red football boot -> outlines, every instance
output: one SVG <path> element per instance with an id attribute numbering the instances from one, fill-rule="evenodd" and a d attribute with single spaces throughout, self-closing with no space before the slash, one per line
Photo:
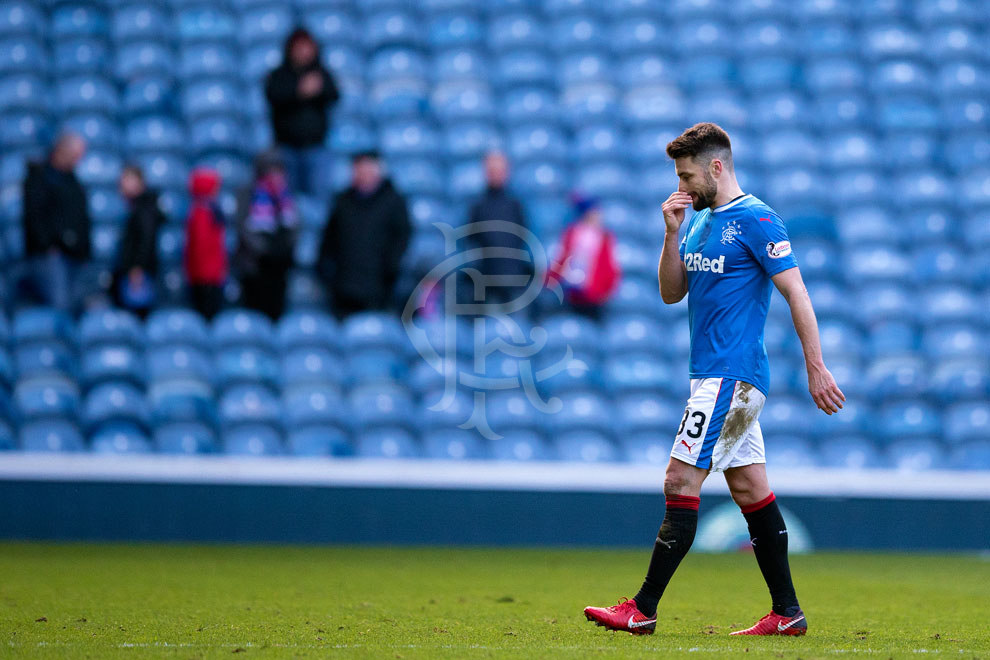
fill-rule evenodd
<path id="1" fill-rule="evenodd" d="M 731 635 L 790 635 L 799 636 L 807 633 L 807 622 L 803 613 L 800 609 L 794 616 L 790 617 L 779 615 L 772 611 L 761 619 L 754 625 L 748 629 L 732 632 Z"/>
<path id="2" fill-rule="evenodd" d="M 617 605 L 603 608 L 589 606 L 584 609 L 584 614 L 589 621 L 594 621 L 596 625 L 605 627 L 610 630 L 623 631 L 633 634 L 653 634 L 656 626 L 656 617 L 648 617 L 640 612 L 634 600 L 620 599 Z"/>

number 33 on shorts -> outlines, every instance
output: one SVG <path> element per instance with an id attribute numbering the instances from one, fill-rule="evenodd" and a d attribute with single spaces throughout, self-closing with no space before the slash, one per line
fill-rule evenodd
<path id="1" fill-rule="evenodd" d="M 691 394 L 676 434 L 671 456 L 696 467 L 716 471 L 765 461 L 762 433 L 757 419 L 765 402 L 764 394 L 748 383 L 726 378 L 691 379 Z"/>

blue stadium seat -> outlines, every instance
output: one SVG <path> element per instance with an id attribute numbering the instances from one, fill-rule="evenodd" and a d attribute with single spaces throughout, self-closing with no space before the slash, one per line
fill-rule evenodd
<path id="1" fill-rule="evenodd" d="M 77 358 L 74 352 L 64 344 L 57 341 L 36 341 L 29 344 L 18 344 L 14 352 L 14 361 L 17 372 L 21 378 L 28 378 L 40 376 L 63 376 L 74 377 L 78 366 Z"/>
<path id="2" fill-rule="evenodd" d="M 58 341 L 71 346 L 76 343 L 76 332 L 71 318 L 64 313 L 53 308 L 39 307 L 20 309 L 14 314 L 11 337 L 17 346 L 36 341 Z"/>
<path id="3" fill-rule="evenodd" d="M 412 14 L 399 10 L 386 10 L 371 14 L 368 18 L 365 26 L 364 43 L 371 51 L 391 46 L 417 46 L 421 44 L 424 31 L 418 21 Z"/>
<path id="4" fill-rule="evenodd" d="M 176 16 L 177 34 L 180 42 L 185 42 L 233 40 L 237 37 L 238 31 L 237 23 L 233 15 L 220 8 L 207 4 L 181 10 Z"/>
<path id="5" fill-rule="evenodd" d="M 810 468 L 817 467 L 821 461 L 820 457 L 815 445 L 805 437 L 792 435 L 779 435 L 765 438 L 765 444 L 766 452 L 773 464 L 782 468 Z"/>
<path id="6" fill-rule="evenodd" d="M 518 461 L 547 460 L 551 458 L 550 452 L 546 443 L 539 434 L 533 431 L 515 430 L 508 433 L 503 437 L 489 442 L 492 458 L 498 461 Z"/>
<path id="7" fill-rule="evenodd" d="M 3 77 L 4 87 L 9 86 L 13 76 L 20 74 L 29 74 L 33 76 L 43 76 L 46 72 L 48 61 L 43 45 L 34 37 L 22 34 L 0 38 L 0 73 Z M 3 107 L 7 107 L 9 100 L 5 98 Z"/>
<path id="8" fill-rule="evenodd" d="M 321 383 L 338 387 L 342 387 L 347 377 L 344 367 L 345 363 L 327 349 L 314 346 L 301 346 L 290 350 L 282 355 L 282 382 L 285 387 L 313 383 Z"/>
<path id="9" fill-rule="evenodd" d="M 459 371 L 466 369 L 456 359 L 446 358 L 441 358 L 436 366 L 424 360 L 414 360 L 413 366 L 408 375 L 407 381 L 412 391 L 419 393 L 433 392 L 443 389 L 448 381 L 452 383 L 456 382 Z M 437 401 L 431 400 L 425 400 L 427 405 L 433 405 Z"/>
<path id="10" fill-rule="evenodd" d="M 674 376 L 669 366 L 652 355 L 645 355 L 627 354 L 609 359 L 605 364 L 604 372 L 606 389 L 616 396 L 630 393 L 665 392 L 670 392 L 674 381 Z"/>
<path id="11" fill-rule="evenodd" d="M 159 151 L 164 150 L 183 151 L 188 144 L 184 130 L 179 122 L 167 116 L 146 116 L 134 119 L 127 124 L 126 133 L 126 143 L 129 148 L 136 151 Z"/>
<path id="12" fill-rule="evenodd" d="M 377 458 L 414 458 L 420 455 L 421 451 L 412 435 L 405 428 L 387 427 L 368 430 L 357 435 L 355 441 L 356 452 L 358 456 Z"/>
<path id="13" fill-rule="evenodd" d="M 677 428 L 673 428 L 664 433 L 648 431 L 621 437 L 619 442 L 626 460 L 630 462 L 658 467 L 667 465 L 670 459 L 672 438 Z"/>
<path id="14" fill-rule="evenodd" d="M 495 115 L 495 105 L 491 91 L 487 85 L 480 82 L 464 81 L 457 81 L 448 83 L 442 83 L 436 86 L 431 96 L 430 103 L 435 114 L 442 122 L 449 122 L 461 120 L 492 120 Z"/>
<path id="15" fill-rule="evenodd" d="M 207 356 L 205 352 L 190 344 L 177 344 L 175 345 L 162 345 L 151 348 L 146 355 L 149 382 L 163 381 L 174 379 L 191 379 L 207 383 L 212 381 L 215 373 L 212 361 Z"/>
<path id="16" fill-rule="evenodd" d="M 748 112 L 746 103 L 736 91 L 729 87 L 722 87 L 719 82 L 713 79 L 710 84 L 720 85 L 717 89 L 706 90 L 693 96 L 689 105 L 688 116 L 705 116 L 718 123 L 730 129 L 743 128 L 746 124 Z M 709 75 L 714 77 L 714 73 Z"/>
<path id="17" fill-rule="evenodd" d="M 448 393 L 444 390 L 425 392 L 422 396 L 418 415 L 422 428 L 432 429 L 437 428 L 453 428 L 465 423 L 471 418 L 476 404 L 473 394 L 465 389 L 450 390 L 450 396 L 444 396 Z M 492 427 L 497 434 L 500 430 Z"/>
<path id="18" fill-rule="evenodd" d="M 984 133 L 972 131 L 956 133 L 945 145 L 944 152 L 945 163 L 955 172 L 962 172 L 974 164 L 984 168 L 990 165 L 990 137 Z"/>
<path id="19" fill-rule="evenodd" d="M 580 429 L 569 433 L 554 436 L 554 445 L 559 455 L 563 460 L 588 463 L 611 462 L 622 458 L 615 444 L 603 433 L 585 429 Z"/>
<path id="20" fill-rule="evenodd" d="M 41 7 L 36 3 L 15 0 L 4 5 L 0 12 L 0 35 L 38 34 L 43 30 L 46 20 Z"/>
<path id="21" fill-rule="evenodd" d="M 880 408 L 877 419 L 877 432 L 883 437 L 891 441 L 911 437 L 928 437 L 940 434 L 942 428 L 940 416 L 937 410 L 926 401 L 922 400 L 908 400 L 886 405 Z"/>
<path id="22" fill-rule="evenodd" d="M 471 13 L 463 12 L 436 14 L 429 20 L 426 28 L 429 35 L 429 43 L 436 48 L 445 48 L 463 46 L 476 46 L 483 40 L 484 36 L 483 24 Z"/>
<path id="23" fill-rule="evenodd" d="M 937 363 L 930 379 L 931 390 L 943 403 L 965 400 L 977 400 L 990 396 L 990 367 L 985 356 L 976 358 L 970 357 L 964 358 L 957 358 Z"/>
<path id="24" fill-rule="evenodd" d="M 16 380 L 16 374 L 13 363 L 6 349 L 2 348 L 6 343 L 0 335 L 0 392 L 6 392 L 11 390 Z"/>
<path id="25" fill-rule="evenodd" d="M 454 158 L 479 158 L 488 151 L 501 146 L 501 139 L 496 126 L 490 123 L 482 121 L 454 122 L 443 129 L 441 137 L 443 148 L 447 155 Z"/>
<path id="26" fill-rule="evenodd" d="M 936 73 L 934 90 L 939 97 L 971 95 L 985 95 L 990 87 L 990 79 L 984 71 L 984 65 L 975 59 L 949 62 L 941 66 Z"/>
<path id="27" fill-rule="evenodd" d="M 554 81 L 555 67 L 547 54 L 539 50 L 530 50 L 525 49 L 502 52 L 498 53 L 493 60 L 492 72 L 486 75 L 497 86 L 504 89 L 510 89 L 528 85 L 540 87 L 552 85 Z"/>
<path id="28" fill-rule="evenodd" d="M 74 423 L 64 420 L 55 420 L 40 421 L 24 424 L 19 430 L 19 445 L 25 452 L 79 452 L 84 450 L 85 444 L 82 436 Z"/>
<path id="29" fill-rule="evenodd" d="M 99 185 L 107 186 L 112 185 L 118 181 L 123 162 L 116 151 L 99 151 L 93 150 L 87 152 L 78 166 L 75 172 L 77 176 L 84 185 L 94 186 Z"/>
<path id="30" fill-rule="evenodd" d="M 54 8 L 49 25 L 50 35 L 56 43 L 65 39 L 75 37 L 102 37 L 108 33 L 108 20 L 103 10 L 95 6 L 90 6 L 83 4 L 75 5 L 69 4 Z"/>
<path id="31" fill-rule="evenodd" d="M 141 3 L 120 7 L 115 10 L 111 20 L 110 34 L 114 42 L 118 44 L 124 44 L 132 41 L 149 43 L 162 37 L 163 31 L 170 32 L 172 27 L 168 15 L 162 7 Z"/>
<path id="32" fill-rule="evenodd" d="M 768 91 L 791 88 L 799 76 L 799 68 L 792 59 L 786 57 L 769 55 L 771 56 L 748 57 L 739 64 L 738 75 L 741 84 L 748 90 L 759 91 Z"/>
<path id="33" fill-rule="evenodd" d="M 335 426 L 310 426 L 299 429 L 293 429 L 288 432 L 286 443 L 288 453 L 295 456 L 351 456 L 354 450 L 350 443 L 346 432 Z"/>
<path id="34" fill-rule="evenodd" d="M 523 161 L 533 159 L 547 159 L 561 162 L 566 157 L 566 140 L 562 132 L 552 126 L 545 126 L 541 124 L 522 124 L 511 129 L 507 137 L 507 146 L 508 154 L 514 161 Z"/>
<path id="35" fill-rule="evenodd" d="M 348 43 L 355 40 L 360 34 L 360 29 L 352 16 L 342 7 L 324 6 L 306 10 L 303 15 L 303 21 L 319 43 L 326 44 Z"/>
<path id="36" fill-rule="evenodd" d="M 276 338 L 279 348 L 284 351 L 303 347 L 322 348 L 333 350 L 339 349 L 341 341 L 340 332 L 335 319 L 323 311 L 302 311 L 291 312 L 280 319 L 276 329 Z"/>
<path id="37" fill-rule="evenodd" d="M 650 317 L 643 315 L 613 315 L 605 321 L 603 332 L 604 346 L 606 354 L 637 353 L 655 354 L 663 352 L 664 338 L 655 331 L 656 321 Z"/>
<path id="38" fill-rule="evenodd" d="M 189 146 L 193 152 L 199 154 L 220 152 L 238 154 L 243 150 L 244 125 L 234 117 L 212 117 L 191 122 L 189 126 Z M 236 186 L 244 183 L 245 179 L 243 173 L 238 173 L 234 176 L 218 167 L 225 184 Z"/>
<path id="39" fill-rule="evenodd" d="M 945 458 L 945 453 L 940 443 L 936 439 L 922 438 L 897 441 L 890 444 L 886 451 L 886 461 L 894 468 L 903 472 L 919 472 L 927 470 L 944 468 L 947 462 Z"/>
<path id="40" fill-rule="evenodd" d="M 146 323 L 146 329 L 148 340 L 152 346 L 169 344 L 191 346 L 205 349 L 209 344 L 210 339 L 205 322 L 201 316 L 189 309 L 161 309 L 151 313 Z"/>
<path id="41" fill-rule="evenodd" d="M 658 18 L 655 14 L 647 12 L 639 15 L 624 16 L 612 24 L 610 38 L 610 45 L 620 54 L 639 54 L 650 55 L 669 50 L 669 43 L 667 39 L 668 29 Z"/>
<path id="42" fill-rule="evenodd" d="M 404 348 L 406 344 L 405 332 L 397 317 L 390 314 L 378 312 L 365 312 L 350 316 L 343 323 L 341 328 L 342 346 L 351 351 L 363 349 L 380 348 L 384 349 L 399 350 Z"/>
<path id="43" fill-rule="evenodd" d="M 6 146 L 35 146 L 40 131 L 45 126 L 44 117 L 32 116 L 32 113 L 42 113 L 47 110 L 48 96 L 48 87 L 44 80 L 33 73 L 7 75 L 0 78 L 0 108 L 3 112 L 0 134 Z"/>
<path id="44" fill-rule="evenodd" d="M 146 114 L 167 113 L 172 111 L 174 101 L 173 97 L 175 84 L 169 77 L 159 76 L 142 77 L 126 83 L 123 89 L 121 108 L 124 114 L 132 117 Z"/>
<path id="45" fill-rule="evenodd" d="M 83 353 L 80 374 L 81 381 L 88 389 L 107 382 L 124 382 L 140 388 L 145 384 L 145 374 L 144 363 L 139 353 L 127 345 L 104 345 L 86 348 Z"/>
<path id="46" fill-rule="evenodd" d="M 942 149 L 942 142 L 934 132 L 910 130 L 888 132 L 879 149 L 888 155 L 886 162 L 899 169 L 911 170 L 917 167 L 918 163 L 934 162 L 939 160 Z M 923 202 L 927 194 L 943 192 L 938 188 L 932 187 L 931 182 L 913 181 L 906 176 L 899 182 L 903 188 L 907 188 L 912 198 Z M 925 172 L 913 172 L 914 176 L 924 176 Z M 913 210 L 917 207 L 908 205 L 904 210 Z M 928 190 L 920 189 L 923 184 Z M 897 203 L 903 201 L 896 198 Z"/>
<path id="47" fill-rule="evenodd" d="M 983 52 L 978 31 L 974 30 L 972 26 L 960 23 L 951 23 L 944 25 L 935 25 L 928 23 L 922 23 L 930 28 L 925 35 L 926 50 L 935 62 L 947 61 L 959 58 L 968 59 L 981 57 Z"/>
<path id="48" fill-rule="evenodd" d="M 283 453 L 282 437 L 279 431 L 274 427 L 262 424 L 249 424 L 222 432 L 222 447 L 225 454 L 237 456 L 275 456 Z"/>
<path id="49" fill-rule="evenodd" d="M 909 354 L 916 352 L 920 345 L 919 333 L 915 324 L 899 320 L 883 321 L 870 327 L 866 348 L 866 354 L 875 357 L 888 357 Z"/>
<path id="50" fill-rule="evenodd" d="M 885 130 L 936 130 L 943 127 L 940 122 L 939 111 L 930 100 L 920 94 L 912 95 L 883 97 L 876 108 L 876 120 L 878 128 Z"/>
<path id="51" fill-rule="evenodd" d="M 954 444 L 980 440 L 985 441 L 990 439 L 990 404 L 984 399 L 975 401 L 957 403 L 952 405 L 945 411 L 944 422 L 944 436 L 947 441 Z"/>
<path id="52" fill-rule="evenodd" d="M 891 398 L 889 399 L 919 396 L 926 391 L 928 384 L 928 371 L 926 363 L 923 358 L 906 354 L 882 358 L 874 360 L 865 375 L 870 390 L 878 399 Z"/>
<path id="53" fill-rule="evenodd" d="M 630 391 L 618 396 L 615 401 L 615 409 L 618 413 L 617 430 L 622 436 L 640 433 L 652 433 L 671 440 L 684 411 L 683 403 L 678 397 L 669 395 L 659 396 L 660 392 Z"/>
<path id="54" fill-rule="evenodd" d="M 380 139 L 381 149 L 389 156 L 428 156 L 434 154 L 438 151 L 440 141 L 439 136 L 433 128 L 424 122 L 416 120 L 402 120 L 390 123 L 382 128 Z"/>
<path id="55" fill-rule="evenodd" d="M 269 351 L 256 347 L 239 346 L 230 348 L 222 348 L 216 356 L 216 382 L 223 389 L 240 384 L 260 384 L 275 388 L 279 381 L 280 371 L 278 363 Z"/>
<path id="56" fill-rule="evenodd" d="M 212 337 L 214 344 L 221 347 L 255 347 L 269 351 L 273 349 L 275 336 L 271 321 L 260 312 L 244 309 L 230 309 L 222 312 L 213 320 Z"/>
<path id="57" fill-rule="evenodd" d="M 828 57 L 823 59 L 813 61 L 805 68 L 803 77 L 808 90 L 816 95 L 820 95 L 845 91 L 861 90 L 867 78 L 867 74 L 862 65 L 856 60 L 852 58 L 836 57 Z"/>
<path id="58" fill-rule="evenodd" d="M 229 80 L 214 79 L 192 82 L 184 87 L 181 97 L 181 108 L 187 119 L 192 119 L 203 116 L 236 114 L 246 96 L 241 86 Z"/>
<path id="59" fill-rule="evenodd" d="M 605 31 L 603 23 L 594 16 L 589 14 L 573 14 L 554 21 L 548 26 L 548 41 L 551 48 L 561 55 L 577 52 L 603 52 L 611 43 Z"/>
<path id="60" fill-rule="evenodd" d="M 20 380 L 14 390 L 14 402 L 18 416 L 28 422 L 37 419 L 64 418 L 76 418 L 80 404 L 80 393 L 76 383 L 64 377 L 54 376 L 38 376 Z"/>
<path id="61" fill-rule="evenodd" d="M 986 470 L 990 469 L 990 443 L 983 439 L 968 443 L 961 446 L 954 450 L 950 458 L 950 467 L 961 470 Z"/>
<path id="62" fill-rule="evenodd" d="M 354 421 L 355 428 L 365 430 L 390 426 L 394 427 L 415 428 L 416 418 L 413 414 L 413 404 L 408 392 L 402 385 L 375 384 L 355 387 L 348 395 L 348 400 Z"/>
<path id="63" fill-rule="evenodd" d="M 897 283 L 903 283 L 910 282 L 913 276 L 913 268 L 910 259 L 900 251 L 893 249 L 882 243 L 871 245 L 860 244 L 848 250 L 846 254 L 846 272 L 851 281 L 863 282 L 867 280 L 876 283 L 884 282 Z M 851 236 L 846 240 L 857 241 L 856 237 Z M 842 227 L 844 233 L 853 228 Z"/>
<path id="64" fill-rule="evenodd" d="M 820 464 L 825 467 L 852 470 L 874 468 L 882 466 L 881 456 L 868 438 L 864 437 L 849 437 L 847 438 L 833 438 L 819 446 L 820 458 Z"/>
<path id="65" fill-rule="evenodd" d="M 816 100 L 811 109 L 819 125 L 826 129 L 839 131 L 857 127 L 864 128 L 872 124 L 873 120 L 873 104 L 865 97 L 857 91 L 847 91 L 843 92 L 829 93 L 816 95 Z"/>
<path id="66" fill-rule="evenodd" d="M 238 385 L 227 390 L 219 400 L 219 418 L 222 430 L 244 425 L 260 424 L 275 426 L 280 424 L 282 419 L 282 406 L 271 390 L 265 387 L 253 385 Z"/>
<path id="67" fill-rule="evenodd" d="M 144 329 L 136 317 L 132 314 L 124 310 L 114 309 L 99 309 L 85 312 L 81 320 L 79 328 L 80 342 L 83 348 L 106 344 L 126 344 L 136 348 L 143 346 L 145 339 Z"/>
<path id="68" fill-rule="evenodd" d="M 533 15 L 526 13 L 510 13 L 505 15 L 495 17 L 488 23 L 488 47 L 491 52 L 503 52 L 518 49 L 542 49 L 546 47 L 546 27 L 536 20 Z"/>
<path id="69" fill-rule="evenodd" d="M 102 40 L 87 38 L 78 38 L 56 43 L 52 59 L 56 76 L 63 77 L 79 74 L 99 72 L 105 70 L 110 60 L 107 47 Z"/>
<path id="70" fill-rule="evenodd" d="M 283 395 L 283 404 L 286 428 L 297 428 L 305 426 L 335 426 L 341 428 L 348 428 L 351 412 L 341 397 L 338 388 L 325 385 L 313 384 L 311 385 L 297 385 L 285 391 Z"/>
<path id="71" fill-rule="evenodd" d="M 216 397 L 209 381 L 193 378 L 176 377 L 171 379 L 151 382 L 147 397 L 154 427 L 177 422 L 191 422 L 207 424 L 212 428 L 216 423 L 218 418 Z"/>
<path id="72" fill-rule="evenodd" d="M 437 164 L 435 159 L 416 158 L 410 159 L 395 160 L 390 163 L 393 179 L 404 193 L 411 195 L 440 195 L 446 193 L 446 184 L 443 169 Z"/>
<path id="73" fill-rule="evenodd" d="M 123 381 L 115 381 L 98 385 L 89 392 L 85 399 L 80 417 L 82 424 L 90 433 L 107 424 L 119 422 L 132 424 L 147 429 L 149 421 L 149 411 L 144 394 L 131 384 Z"/>
<path id="74" fill-rule="evenodd" d="M 448 194 L 456 200 L 473 200 L 479 193 L 485 189 L 485 178 L 482 163 L 476 157 L 451 164 L 448 176 Z"/>
<path id="75" fill-rule="evenodd" d="M 244 48 L 240 71 L 245 83 L 256 84 L 265 79 L 268 73 L 277 67 L 282 62 L 283 52 L 279 44 L 273 43 L 263 43 Z"/>
<path id="76" fill-rule="evenodd" d="M 115 424 L 101 429 L 92 435 L 90 443 L 91 451 L 97 454 L 109 455 L 134 454 L 145 454 L 152 451 L 152 446 L 144 432 L 134 426 L 127 424 Z"/>
<path id="77" fill-rule="evenodd" d="M 422 437 L 422 442 L 425 455 L 430 458 L 444 460 L 475 460 L 488 457 L 488 448 L 481 438 L 477 431 L 470 431 L 459 429 L 439 429 L 425 432 Z"/>
<path id="78" fill-rule="evenodd" d="M 252 44 L 260 42 L 267 42 L 282 41 L 291 31 L 295 25 L 296 21 L 291 7 L 277 4 L 266 4 L 268 5 L 250 9 L 241 14 L 238 36 L 244 44 Z"/>
<path id="79" fill-rule="evenodd" d="M 78 75 L 73 77 L 58 79 L 55 88 L 55 96 L 62 112 L 102 112 L 108 114 L 116 114 L 119 104 L 119 97 L 115 88 L 109 80 L 96 75 Z"/>
<path id="80" fill-rule="evenodd" d="M 508 126 L 525 122 L 534 122 L 540 124 L 554 122 L 558 119 L 560 111 L 556 95 L 548 88 L 541 86 L 525 86 L 511 89 L 506 92 L 502 100 L 502 110 L 505 114 L 505 120 Z"/>
<path id="81" fill-rule="evenodd" d="M 978 322 L 984 313 L 985 308 L 969 287 L 936 285 L 921 291 L 921 308 L 925 310 L 927 323 L 940 324 L 954 322 Z"/>
<path id="82" fill-rule="evenodd" d="M 177 72 L 181 80 L 193 81 L 208 77 L 215 77 L 220 78 L 232 76 L 239 73 L 240 67 L 239 57 L 233 48 L 220 42 L 208 42 L 197 44 L 187 45 L 180 51 Z"/>
<path id="83" fill-rule="evenodd" d="M 953 97 L 943 100 L 938 110 L 937 127 L 945 130 L 957 132 L 967 130 L 980 131 L 985 124 L 986 119 L 990 114 L 990 104 L 984 96 L 971 96 L 967 97 Z"/>
<path id="84" fill-rule="evenodd" d="M 772 396 L 767 401 L 760 416 L 759 421 L 765 436 L 784 435 L 806 435 L 811 433 L 815 430 L 816 420 L 812 416 L 814 405 L 810 399 L 801 399 L 789 396 Z"/>
<path id="85" fill-rule="evenodd" d="M 0 452 L 13 450 L 13 449 L 17 448 L 17 441 L 15 433 L 6 422 L 0 422 Z"/>
<path id="86" fill-rule="evenodd" d="M 164 454 L 181 455 L 191 455 L 211 453 L 215 452 L 217 448 L 217 441 L 216 436 L 212 429 L 204 424 L 193 422 L 178 422 L 159 427 L 154 430 L 152 442 L 157 452 Z"/>
<path id="87" fill-rule="evenodd" d="M 547 426 L 552 436 L 560 438 L 585 431 L 590 431 L 608 435 L 614 432 L 614 425 L 611 421 L 612 405 L 607 399 L 594 392 L 569 392 L 561 397 L 562 407 L 559 412 L 551 413 L 547 419 Z"/>
<path id="88" fill-rule="evenodd" d="M 63 128 L 70 130 L 79 134 L 85 139 L 89 148 L 98 149 L 115 150 L 120 147 L 121 139 L 121 133 L 116 121 L 102 114 L 89 113 L 67 117 L 63 123 Z"/>
<path id="89" fill-rule="evenodd" d="M 513 391 L 493 392 L 486 395 L 486 416 L 491 429 L 496 433 L 502 435 L 511 435 L 517 431 L 536 432 L 541 428 L 544 417 L 523 392 L 518 390 Z M 440 396 L 435 396 L 429 399 L 423 398 L 426 402 L 434 404 Z M 470 405 L 467 411 L 469 416 L 471 410 Z M 462 421 L 466 421 L 466 415 Z"/>
<path id="90" fill-rule="evenodd" d="M 492 65 L 481 51 L 468 47 L 461 47 L 436 52 L 430 67 L 430 72 L 433 78 L 439 83 L 456 81 L 461 80 L 469 82 L 474 82 L 485 79 L 488 73 L 492 69 Z"/>

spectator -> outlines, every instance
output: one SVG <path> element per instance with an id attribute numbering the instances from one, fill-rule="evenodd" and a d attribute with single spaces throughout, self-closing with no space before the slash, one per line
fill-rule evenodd
<path id="1" fill-rule="evenodd" d="M 90 230 L 91 224 L 85 191 L 75 174 L 75 169 L 85 153 L 86 143 L 80 136 L 72 133 L 65 133 L 58 138 L 51 150 L 47 162 L 29 164 L 23 192 L 23 230 L 26 256 L 29 262 L 29 275 L 35 292 L 43 303 L 65 311 L 72 311 L 76 304 L 74 292 L 80 267 L 91 255 Z"/>
<path id="2" fill-rule="evenodd" d="M 334 310 L 339 319 L 363 310 L 384 309 L 389 305 L 399 273 L 400 262 L 406 250 L 412 230 L 405 200 L 383 173 L 379 155 L 372 150 L 355 155 L 352 160 L 352 184 L 335 198 L 322 236 L 318 267 L 333 296 Z"/>
<path id="3" fill-rule="evenodd" d="M 262 152 L 256 159 L 254 180 L 239 198 L 237 223 L 238 241 L 237 262 L 244 305 L 262 312 L 276 321 L 284 311 L 288 273 L 293 264 L 293 257 L 298 227 L 298 216 L 286 181 L 284 165 L 277 151 Z"/>
<path id="4" fill-rule="evenodd" d="M 483 276 L 497 278 L 510 278 L 515 276 L 523 281 L 516 285 L 496 285 L 485 288 L 487 302 L 503 304 L 512 299 L 514 291 L 525 285 L 525 277 L 531 274 L 531 264 L 519 259 L 496 257 L 491 254 L 495 250 L 505 249 L 526 250 L 526 244 L 522 236 L 504 230 L 494 231 L 478 231 L 470 236 L 475 246 L 481 248 L 486 255 L 478 265 Z M 526 226 L 522 205 L 507 189 L 509 174 L 509 164 L 505 155 L 497 150 L 485 155 L 484 166 L 487 188 L 470 209 L 469 221 L 475 229 L 478 223 L 489 221 L 509 221 L 523 230 Z"/>
<path id="5" fill-rule="evenodd" d="M 268 74 L 266 82 L 266 95 L 269 102 L 275 142 L 285 156 L 290 188 L 295 192 L 310 195 L 321 195 L 327 183 L 322 177 L 325 158 L 324 146 L 329 126 L 329 112 L 340 96 L 333 75 L 321 65 L 319 45 L 305 28 L 296 28 L 286 40 L 282 64 Z"/>
<path id="6" fill-rule="evenodd" d="M 198 168 L 192 172 L 190 179 L 190 191 L 192 200 L 188 218 L 184 263 L 193 307 L 209 321 L 219 312 L 223 303 L 223 287 L 228 275 L 228 264 L 225 237 L 225 220 L 216 200 L 221 184 L 220 176 L 214 169 Z"/>
<path id="7" fill-rule="evenodd" d="M 157 193 L 147 188 L 142 170 L 137 165 L 129 165 L 124 167 L 119 180 L 119 191 L 128 204 L 130 210 L 126 222 L 114 277 L 114 294 L 118 305 L 134 312 L 144 318 L 154 304 L 156 296 L 155 281 L 157 274 L 157 237 L 159 229 L 165 222 L 165 218 L 158 205 Z"/>
<path id="8" fill-rule="evenodd" d="M 601 308 L 616 288 L 621 278 L 621 272 L 614 255 L 614 236 L 604 225 L 599 201 L 595 198 L 575 195 L 574 202 L 577 219 L 567 227 L 562 236 L 560 250 L 551 267 L 551 276 L 560 281 L 565 293 L 565 300 L 576 311 L 597 320 L 601 317 Z"/>

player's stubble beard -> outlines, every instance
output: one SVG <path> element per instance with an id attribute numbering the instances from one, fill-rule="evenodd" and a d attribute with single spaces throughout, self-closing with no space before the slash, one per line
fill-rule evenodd
<path id="1" fill-rule="evenodd" d="M 693 202 L 693 210 L 700 211 L 705 208 L 714 207 L 715 201 L 717 194 L 717 183 L 707 170 L 704 173 L 705 180 L 703 187 L 697 191 L 697 200 Z"/>

